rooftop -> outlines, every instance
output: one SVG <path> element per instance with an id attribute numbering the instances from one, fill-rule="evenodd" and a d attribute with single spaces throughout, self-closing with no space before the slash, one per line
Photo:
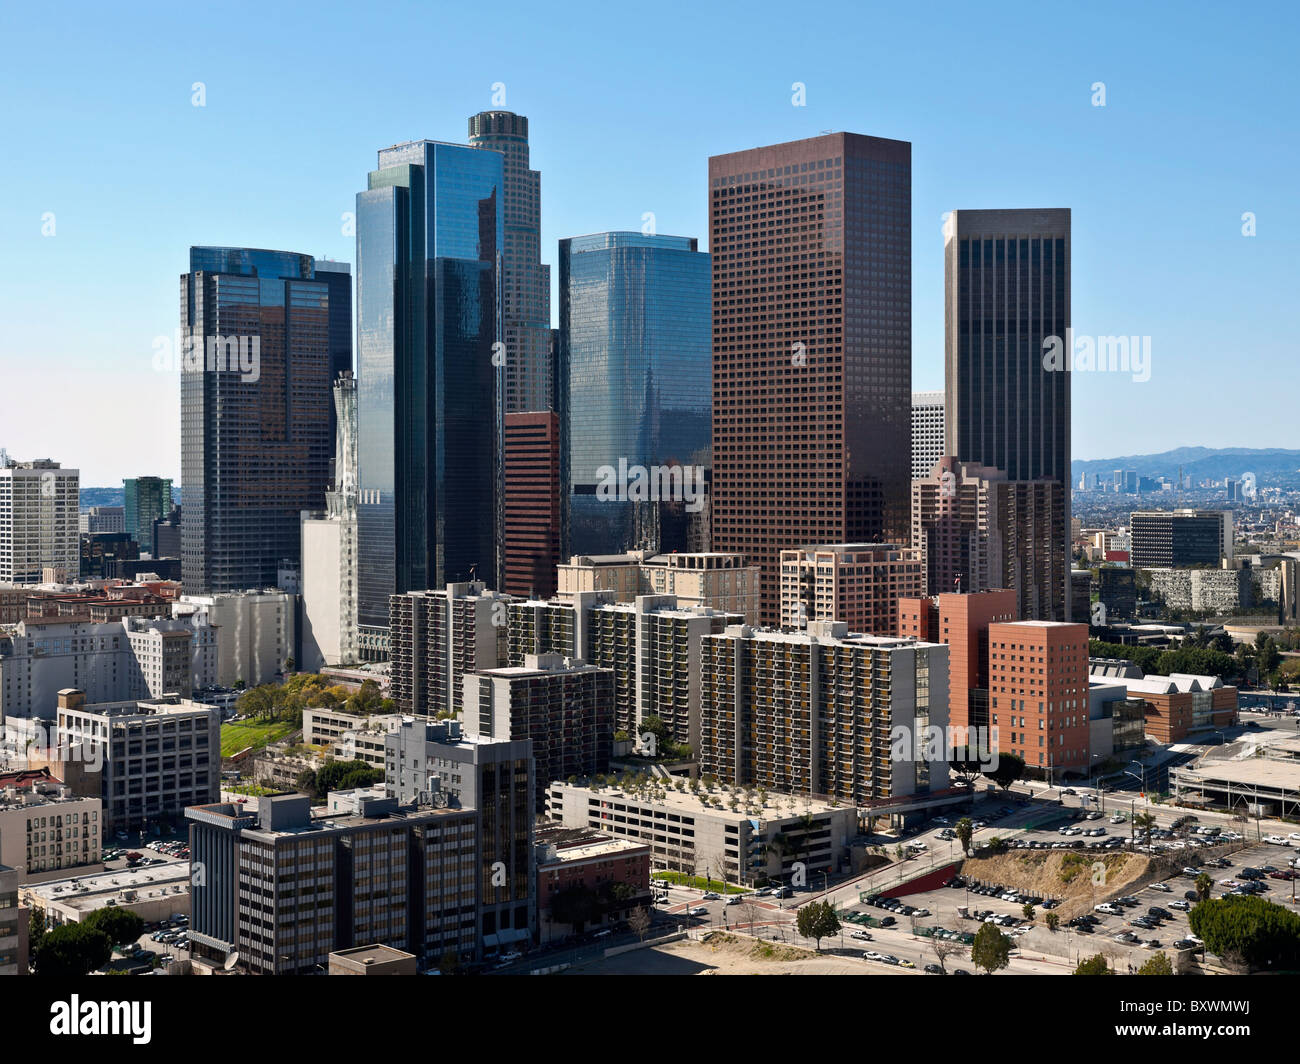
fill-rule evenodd
<path id="1" fill-rule="evenodd" d="M 800 819 L 806 812 L 816 815 L 852 809 L 852 805 L 833 806 L 826 802 L 799 795 L 791 796 L 768 792 L 765 804 L 758 805 L 757 790 L 749 792 L 755 796 L 750 803 L 745 803 L 743 789 L 732 787 L 725 792 L 716 784 L 712 792 L 702 790 L 703 795 L 722 800 L 723 808 L 705 806 L 702 799 L 688 790 L 680 792 L 668 787 L 663 798 L 656 798 L 608 784 L 598 790 L 579 784 L 569 784 L 564 781 L 553 781 L 548 790 L 561 789 L 578 792 L 587 791 L 594 797 L 604 800 L 625 800 L 630 803 L 690 813 L 695 815 L 704 814 L 738 823 L 756 819 L 766 823 Z M 733 812 L 728 803 L 733 795 L 741 798 L 741 806 Z M 759 809 L 755 816 L 746 809 Z"/>

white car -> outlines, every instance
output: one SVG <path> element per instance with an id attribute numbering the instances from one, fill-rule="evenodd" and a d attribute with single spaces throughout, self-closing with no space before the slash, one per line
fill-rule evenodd
<path id="1" fill-rule="evenodd" d="M 707 908 L 703 906 L 695 906 L 688 909 L 688 915 L 693 916 L 707 916 L 709 912 Z"/>
<path id="2" fill-rule="evenodd" d="M 926 917 L 932 915 L 929 909 L 923 908 L 917 908 L 911 915 L 915 917 Z"/>
<path id="3" fill-rule="evenodd" d="M 1293 842 L 1300 842 L 1300 833 L 1293 832 L 1288 834 L 1287 838 Z"/>
<path id="4" fill-rule="evenodd" d="M 871 941 L 872 937 L 868 932 L 861 930 L 855 930 L 850 935 L 851 938 L 863 941 Z"/>
<path id="5" fill-rule="evenodd" d="M 1285 846 L 1290 845 L 1289 841 L 1284 837 L 1279 835 L 1271 835 L 1263 837 L 1263 842 L 1274 845 L 1280 845 Z"/>

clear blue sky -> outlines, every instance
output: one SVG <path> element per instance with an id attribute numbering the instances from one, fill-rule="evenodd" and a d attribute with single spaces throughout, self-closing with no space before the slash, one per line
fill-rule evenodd
<path id="1" fill-rule="evenodd" d="M 21 458 L 48 456 L 83 469 L 83 485 L 112 485 L 128 474 L 179 474 L 178 381 L 153 370 L 153 340 L 178 328 L 178 282 L 190 244 L 256 245 L 354 261 L 354 244 L 340 229 L 379 147 L 417 137 L 464 141 L 468 115 L 490 106 L 493 82 L 506 84 L 505 106 L 530 117 L 534 166 L 542 171 L 544 260 L 554 263 L 557 238 L 606 229 L 640 229 L 642 212 L 655 211 L 659 232 L 706 237 L 707 156 L 842 129 L 913 142 L 913 378 L 916 389 L 942 388 L 942 213 L 955 207 L 1072 207 L 1074 331 L 1152 337 L 1152 379 L 1075 375 L 1074 455 L 1082 459 L 1161 450 L 1176 446 L 1296 446 L 1298 199 L 1296 12 L 1294 4 L 906 4 L 757 2 L 727 5 L 263 3 L 8 6 L 0 19 L 0 144 L 0 445 Z M 806 83 L 806 108 L 790 105 L 793 82 Z M 1257 236 L 1241 236 L 1244 211 L 1255 212 Z M 206 84 L 206 107 L 191 106 L 193 82 Z M 1091 106 L 1096 81 L 1105 82 L 1106 107 Z M 41 235 L 44 213 L 54 212 L 54 236 Z"/>

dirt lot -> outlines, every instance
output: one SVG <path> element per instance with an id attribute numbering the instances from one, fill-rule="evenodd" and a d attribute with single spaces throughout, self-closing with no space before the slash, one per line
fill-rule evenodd
<path id="1" fill-rule="evenodd" d="M 887 970 L 875 968 L 855 958 L 820 956 L 808 950 L 762 942 L 754 942 L 745 937 L 717 933 L 700 942 L 681 941 L 654 948 L 633 951 L 567 971 L 565 975 L 653 975 L 666 974 L 689 975 L 770 975 L 885 974 Z M 918 974 L 912 970 L 896 969 L 888 970 L 888 974 Z"/>
<path id="2" fill-rule="evenodd" d="M 1109 898 L 1130 893 L 1153 877 L 1156 871 L 1150 858 L 1144 855 L 1128 853 L 1085 854 L 1068 851 L 1016 852 L 965 862 L 962 872 L 982 882 L 994 883 L 1023 890 L 1046 897 L 1059 897 L 1064 900 L 1057 912 L 1063 921 L 1092 910 L 1094 905 Z M 1096 866 L 1104 864 L 1104 873 Z"/>

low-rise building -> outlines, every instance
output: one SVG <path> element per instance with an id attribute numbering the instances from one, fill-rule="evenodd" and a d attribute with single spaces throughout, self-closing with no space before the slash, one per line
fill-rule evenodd
<path id="1" fill-rule="evenodd" d="M 26 907 L 44 911 L 46 927 L 82 922 L 94 912 L 107 907 L 113 907 L 134 913 L 146 922 L 157 922 L 178 915 L 188 915 L 190 910 L 191 863 L 183 861 L 169 861 L 143 868 L 103 871 L 62 879 L 29 884 L 20 889 L 20 899 Z"/>
<path id="2" fill-rule="evenodd" d="M 415 955 L 383 944 L 373 944 L 329 953 L 327 974 L 334 976 L 414 975 L 418 973 L 418 960 Z"/>
<path id="3" fill-rule="evenodd" d="M 88 705 L 84 692 L 73 689 L 59 693 L 56 736 L 59 746 L 83 748 L 82 759 L 100 762 L 104 831 L 140 830 L 167 821 L 179 822 L 187 806 L 215 802 L 219 793 L 220 763 L 220 709 L 176 696 Z"/>
<path id="4" fill-rule="evenodd" d="M 400 728 L 403 717 L 395 714 L 377 714 L 368 716 L 349 713 L 339 708 L 313 708 L 303 710 L 303 744 L 311 746 L 327 746 L 335 760 L 362 760 L 382 770 L 385 764 L 385 735 Z"/>
<path id="5" fill-rule="evenodd" d="M 566 921 L 563 902 L 557 907 L 552 904 L 558 895 L 564 897 L 577 890 L 593 898 L 599 909 L 598 915 L 584 921 L 584 930 L 605 923 L 616 924 L 626 920 L 635 909 L 649 907 L 652 899 L 650 882 L 651 852 L 650 845 L 580 828 L 570 829 L 556 826 L 539 829 L 537 836 L 537 899 L 540 943 L 545 944 L 579 930 L 572 921 Z"/>
<path id="6" fill-rule="evenodd" d="M 727 883 L 749 886 L 777 876 L 788 878 L 797 862 L 803 865 L 811 887 L 817 874 L 841 870 L 848 861 L 849 842 L 859 833 L 855 806 L 838 806 L 801 796 L 775 795 L 753 789 L 702 788 L 699 794 L 671 789 L 631 792 L 610 786 L 600 787 L 554 780 L 548 789 L 548 817 L 568 828 L 584 828 L 650 846 L 652 867 L 686 874 L 725 879 Z M 729 797 L 735 799 L 735 809 L 719 807 L 729 803 Z"/>
<path id="7" fill-rule="evenodd" d="M 47 769 L 8 773 L 0 775 L 0 863 L 18 869 L 23 880 L 55 870 L 100 864 L 102 853 L 101 799 L 76 795 Z"/>
<path id="8" fill-rule="evenodd" d="M 1130 699 L 1141 701 L 1144 708 L 1146 734 L 1161 744 L 1181 743 L 1194 733 L 1204 733 L 1232 725 L 1238 718 L 1238 691 L 1236 687 L 1225 685 L 1219 677 L 1184 674 L 1133 676 L 1109 676 L 1106 671 L 1094 670 L 1091 674 L 1095 680 L 1105 679 L 1124 686 Z"/>

